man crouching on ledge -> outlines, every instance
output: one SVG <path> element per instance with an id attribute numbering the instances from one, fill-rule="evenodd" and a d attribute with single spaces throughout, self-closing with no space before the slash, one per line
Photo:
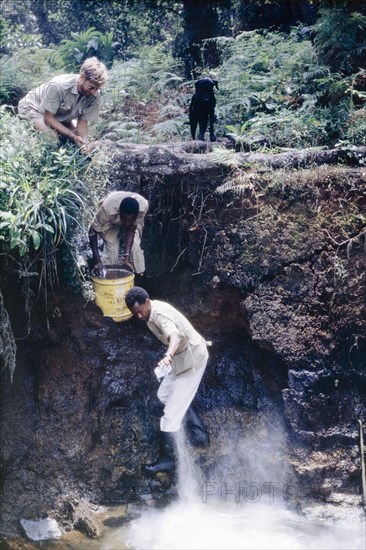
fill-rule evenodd
<path id="1" fill-rule="evenodd" d="M 162 378 L 157 395 L 159 399 L 164 405 L 164 414 L 160 420 L 160 447 L 159 456 L 156 462 L 145 466 L 146 471 L 154 473 L 162 471 L 172 471 L 175 466 L 175 458 L 173 434 L 179 430 L 184 419 L 186 423 L 191 443 L 195 446 L 206 446 L 209 442 L 209 437 L 201 419 L 191 404 L 197 391 L 206 367 L 208 358 L 207 344 L 184 316 L 172 306 L 164 302 L 150 299 L 148 294 L 142 287 L 134 287 L 126 293 L 125 299 L 126 304 L 135 317 L 146 322 L 148 327 L 162 343 L 169 347 L 155 370 L 158 379 Z"/>
<path id="2" fill-rule="evenodd" d="M 108 75 L 106 66 L 95 57 L 85 59 L 80 69 L 80 74 L 65 74 L 57 76 L 48 82 L 28 92 L 26 96 L 20 100 L 18 107 L 18 116 L 32 121 L 35 130 L 47 133 L 50 137 L 55 139 L 60 136 L 73 142 L 78 146 L 82 147 L 82 151 L 88 153 L 93 149 L 93 145 L 89 142 L 88 126 L 89 122 L 94 122 L 98 119 L 101 100 L 99 88 L 107 81 Z"/>

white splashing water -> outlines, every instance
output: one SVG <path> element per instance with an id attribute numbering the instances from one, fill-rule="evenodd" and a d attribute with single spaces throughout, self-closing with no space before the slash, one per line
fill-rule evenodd
<path id="1" fill-rule="evenodd" d="M 359 530 L 339 526 L 331 528 L 303 520 L 295 514 L 283 508 L 273 507 L 258 504 L 241 506 L 227 503 L 205 504 L 197 502 L 192 503 L 180 502 L 162 511 L 147 512 L 131 524 L 127 537 L 130 547 L 143 550 L 167 549 L 187 549 L 210 550 L 234 549 L 243 550 L 278 550 L 363 549 L 365 540 Z"/>
<path id="2" fill-rule="evenodd" d="M 145 511 L 125 529 L 115 532 L 104 540 L 102 550 L 118 550 L 125 548 L 140 550 L 223 550 L 358 550 L 363 550 L 366 546 L 366 533 L 359 523 L 325 523 L 305 519 L 294 512 L 286 509 L 284 503 L 268 497 L 270 493 L 266 495 L 266 499 L 246 498 L 242 487 L 221 488 L 219 483 L 202 483 L 201 474 L 195 466 L 190 448 L 186 445 L 184 433 L 180 431 L 177 436 L 178 472 L 178 501 L 164 509 L 150 509 Z M 263 465 L 258 465 L 262 470 Z"/>

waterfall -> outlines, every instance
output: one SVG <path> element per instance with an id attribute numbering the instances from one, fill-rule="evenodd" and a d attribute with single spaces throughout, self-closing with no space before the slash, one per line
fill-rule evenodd
<path id="1" fill-rule="evenodd" d="M 180 429 L 175 436 L 176 449 L 177 455 L 177 469 L 178 493 L 180 502 L 187 504 L 191 504 L 199 501 L 200 493 L 199 483 L 196 469 L 191 451 L 188 446 L 184 429 Z"/>
<path id="2" fill-rule="evenodd" d="M 191 549 L 208 550 L 237 549 L 246 550 L 316 550 L 323 549 L 343 550 L 364 548 L 364 534 L 358 525 L 330 524 L 309 520 L 286 508 L 280 489 L 287 474 L 283 464 L 277 468 L 271 460 L 283 443 L 281 429 L 276 430 L 271 426 L 272 439 L 266 434 L 267 447 L 257 434 L 256 438 L 235 436 L 226 428 L 222 442 L 222 458 L 215 471 L 215 476 L 206 479 L 195 462 L 193 451 L 187 443 L 183 429 L 176 435 L 177 459 L 177 480 L 178 500 L 164 509 L 145 510 L 138 519 L 132 521 L 127 531 L 127 548 L 142 550 L 166 549 L 187 550 Z M 105 550 L 119 550 L 123 545 L 109 543 Z M 255 477 L 256 481 L 244 480 L 247 475 Z M 246 467 L 245 472 L 241 469 L 244 456 Z M 274 474 L 279 474 L 277 482 Z M 210 453 L 209 447 L 205 452 Z"/>

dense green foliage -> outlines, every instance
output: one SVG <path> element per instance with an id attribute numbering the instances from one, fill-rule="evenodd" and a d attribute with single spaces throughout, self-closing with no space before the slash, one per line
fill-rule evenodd
<path id="1" fill-rule="evenodd" d="M 365 140 L 359 118 L 351 115 L 364 104 L 365 92 L 356 85 L 366 77 L 363 70 L 347 76 L 331 71 L 330 67 L 320 62 L 308 33 L 299 26 L 288 33 L 255 31 L 245 32 L 234 38 L 215 38 L 215 47 L 221 58 L 221 64 L 213 70 L 203 66 L 200 72 L 218 78 L 220 90 L 217 94 L 217 128 L 219 137 L 227 134 L 250 149 L 263 148 L 270 149 L 291 147 L 330 146 L 341 140 L 357 145 L 363 144 Z M 176 139 L 189 139 L 188 106 L 195 83 L 185 80 L 183 65 L 176 60 L 161 46 L 141 49 L 139 56 L 128 61 L 115 63 L 108 83 L 104 91 L 104 111 L 97 128 L 101 136 L 114 140 L 152 142 Z M 353 127 L 356 122 L 357 131 Z"/>
<path id="2" fill-rule="evenodd" d="M 218 78 L 220 87 L 217 110 L 219 135 L 229 134 L 247 147 L 302 147 L 312 145 L 331 145 L 342 139 L 358 145 L 364 141 L 358 118 L 351 115 L 364 104 L 366 84 L 364 61 L 366 48 L 366 16 L 350 8 L 346 2 L 304 2 L 314 18 L 315 5 L 321 5 L 318 20 L 312 28 L 299 26 L 284 31 L 245 31 L 234 38 L 232 34 L 254 25 L 257 18 L 267 16 L 272 9 L 273 22 L 290 23 L 285 13 L 291 3 L 291 17 L 306 18 L 304 8 L 298 9 L 295 3 L 270 0 L 265 2 L 225 0 L 221 2 L 197 0 L 157 2 L 138 0 L 120 2 L 93 0 L 62 0 L 56 3 L 27 0 L 22 11 L 18 0 L 11 2 L 15 9 L 10 10 L 10 0 L 6 0 L 5 7 L 3 50 L 8 53 L 1 60 L 0 102 L 14 105 L 26 91 L 56 73 L 76 71 L 86 57 L 96 55 L 112 68 L 110 81 L 104 89 L 104 114 L 98 126 L 96 135 L 128 141 L 149 141 L 188 138 L 187 107 L 193 88 L 192 76 L 210 74 Z M 52 40 L 59 41 L 48 48 L 39 49 L 42 40 L 49 44 Z M 198 10 L 204 17 L 204 24 L 196 25 Z M 32 16 L 26 21 L 23 12 L 28 11 Z M 221 31 L 227 36 L 209 37 Z M 353 121 L 357 121 L 357 130 L 352 129 Z"/>
<path id="3" fill-rule="evenodd" d="M 22 49 L 12 55 L 5 55 L 0 58 L 0 105 L 5 104 L 16 106 L 20 99 L 31 89 L 48 80 L 54 76 L 54 70 L 49 62 L 50 51 L 46 49 L 31 48 L 27 48 L 27 53 L 25 56 Z"/>
<path id="4" fill-rule="evenodd" d="M 18 263 L 20 271 L 25 273 L 30 270 L 39 272 L 39 283 L 44 291 L 58 279 L 57 253 L 61 245 L 66 245 L 70 254 L 76 258 L 77 251 L 73 244 L 73 234 L 82 234 L 86 240 L 88 223 L 99 199 L 105 192 L 104 168 L 106 160 L 102 163 L 97 155 L 92 162 L 70 145 L 61 147 L 59 143 L 38 132 L 31 131 L 28 123 L 17 118 L 10 111 L 3 108 L 1 113 L 0 128 L 2 139 L 0 166 L 2 177 L 0 184 L 0 223 L 2 252 L 10 256 Z"/>
<path id="5" fill-rule="evenodd" d="M 268 147 L 303 147 L 333 144 L 344 135 L 344 124 L 354 107 L 353 101 L 354 95 L 359 93 L 354 89 L 353 82 L 337 73 L 332 73 L 327 65 L 320 63 L 311 42 L 301 29 L 295 29 L 289 34 L 269 32 L 261 33 L 255 31 L 241 34 L 236 40 L 221 40 L 223 51 L 223 62 L 216 72 L 223 90 L 218 113 L 231 125 L 239 124 L 247 141 L 254 141 L 262 136 Z"/>
<path id="6" fill-rule="evenodd" d="M 36 144 L 24 134 L 24 124 L 18 121 L 9 124 L 6 113 L 1 119 L 1 128 L 4 133 L 0 160 L 3 178 L 1 182 L 1 199 L 5 208 L 0 214 L 1 218 L 0 228 L 9 236 L 9 246 L 11 250 L 17 248 L 21 257 L 33 249 L 37 251 L 42 243 L 46 243 L 50 238 L 56 247 L 66 235 L 69 224 L 78 224 L 78 217 L 84 206 L 83 196 L 84 186 L 77 177 L 80 161 L 79 157 L 74 154 L 70 156 L 64 148 L 55 147 L 40 135 L 40 140 L 36 139 Z M 80 187 L 80 193 L 70 187 Z M 74 176 L 74 181 L 70 182 L 70 176 Z M 15 146 L 16 141 L 19 145 Z"/>
<path id="7" fill-rule="evenodd" d="M 348 14 L 346 9 L 338 8 L 320 10 L 321 16 L 314 27 L 315 33 L 315 47 L 318 57 L 334 71 L 347 75 L 357 72 L 360 67 L 365 68 L 366 50 L 366 15 L 356 12 Z"/>
<path id="8" fill-rule="evenodd" d="M 139 56 L 128 61 L 115 63 L 103 92 L 104 101 L 103 113 L 97 125 L 97 130 L 100 136 L 110 139 L 137 142 L 152 142 L 161 140 L 188 137 L 188 126 L 183 126 L 186 119 L 185 108 L 192 93 L 184 92 L 183 66 L 168 53 L 163 46 L 158 45 L 150 48 L 146 47 L 141 49 Z"/>

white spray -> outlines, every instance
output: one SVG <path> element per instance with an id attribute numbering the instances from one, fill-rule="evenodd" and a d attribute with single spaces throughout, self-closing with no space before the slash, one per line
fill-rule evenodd
<path id="1" fill-rule="evenodd" d="M 225 429 L 220 428 L 221 438 L 221 459 L 210 478 L 206 479 L 193 460 L 193 451 L 187 444 L 182 430 L 177 435 L 177 449 L 178 501 L 163 510 L 148 510 L 130 525 L 127 531 L 127 548 L 142 550 L 168 549 L 185 550 L 220 550 L 224 549 L 257 550 L 312 550 L 327 549 L 332 550 L 364 549 L 365 535 L 356 523 L 353 527 L 338 524 L 331 526 L 308 520 L 287 509 L 283 501 L 281 491 L 285 482 L 287 471 L 283 463 L 284 439 L 281 429 L 271 426 L 272 438 L 264 430 L 264 426 L 258 427 L 256 436 L 248 434 L 244 437 L 232 433 L 227 425 Z M 113 550 L 119 550 L 118 544 L 103 548 Z"/>

